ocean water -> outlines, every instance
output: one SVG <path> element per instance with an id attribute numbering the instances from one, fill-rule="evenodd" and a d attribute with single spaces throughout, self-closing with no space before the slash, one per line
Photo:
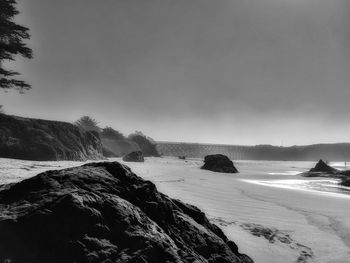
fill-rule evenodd
<path id="1" fill-rule="evenodd" d="M 333 193 L 345 195 L 350 195 L 350 187 L 339 186 L 339 180 L 335 179 L 321 178 L 304 178 L 297 175 L 312 168 L 315 164 L 314 162 L 290 161 L 256 161 L 244 160 L 235 162 L 235 166 L 242 172 L 248 174 L 249 179 L 242 179 L 243 181 L 254 184 L 289 189 L 297 189 L 305 191 L 312 191 L 328 193 Z M 32 161 L 4 158 L 0 158 L 0 184 L 14 183 L 33 176 L 45 171 L 63 169 L 70 167 L 78 166 L 92 161 L 81 162 L 73 161 Z M 350 167 L 344 166 L 344 162 L 330 162 L 331 166 L 341 170 L 350 169 Z M 200 159 L 191 158 L 185 163 L 200 166 L 203 161 Z M 177 158 L 162 158 L 157 162 L 168 163 L 177 163 Z M 110 158 L 110 161 L 121 161 L 121 158 Z"/>
<path id="2" fill-rule="evenodd" d="M 301 173 L 307 171 L 316 164 L 313 162 L 295 162 L 287 161 L 289 162 L 277 161 L 244 161 L 240 162 L 238 161 L 236 166 L 240 166 L 244 171 L 249 171 L 252 173 L 260 174 L 252 179 L 241 179 L 246 182 L 261 185 L 286 189 L 307 191 L 325 195 L 328 194 L 335 196 L 339 195 L 344 197 L 347 196 L 350 198 L 350 187 L 346 187 L 339 184 L 340 180 L 332 178 L 307 178 L 299 176 Z M 345 162 L 330 162 L 329 165 L 340 170 L 346 170 L 350 169 L 350 166 L 345 166 Z"/>

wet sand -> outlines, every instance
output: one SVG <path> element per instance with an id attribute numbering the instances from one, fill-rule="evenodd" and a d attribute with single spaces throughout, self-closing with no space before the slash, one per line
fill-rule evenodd
<path id="1" fill-rule="evenodd" d="M 236 162 L 240 174 L 223 174 L 200 170 L 201 162 L 196 160 L 185 161 L 173 159 L 152 159 L 143 164 L 129 164 L 136 173 L 154 182 L 161 191 L 173 197 L 195 205 L 202 209 L 210 217 L 212 221 L 220 225 L 227 235 L 238 244 L 240 251 L 249 255 L 258 263 L 305 262 L 349 262 L 350 248 L 350 195 L 330 193 L 309 189 L 287 188 L 251 183 L 261 180 L 272 183 L 276 180 L 303 180 L 307 182 L 318 179 L 307 179 L 296 175 L 299 171 L 303 171 L 312 167 L 314 163 L 306 162 Z"/>

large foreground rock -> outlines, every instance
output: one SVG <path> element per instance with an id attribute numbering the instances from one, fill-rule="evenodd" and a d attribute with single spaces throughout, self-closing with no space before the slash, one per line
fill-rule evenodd
<path id="1" fill-rule="evenodd" d="M 203 169 L 208 170 L 216 172 L 229 173 L 238 173 L 238 171 L 235 167 L 233 163 L 227 156 L 220 154 L 217 154 L 213 155 L 209 155 L 205 156 L 204 161 L 204 165 L 200 168 Z"/>
<path id="2" fill-rule="evenodd" d="M 144 180 L 132 173 L 129 168 L 118 163 L 93 163 L 78 167 L 57 171 L 49 171 L 13 185 L 0 186 L 0 262 L 31 263 L 113 262 L 124 263 L 159 263 L 164 262 L 171 263 L 192 262 L 218 263 L 253 262 L 248 256 L 240 254 L 235 243 L 229 241 L 218 227 L 210 223 L 203 213 L 197 208 L 172 199 L 158 192 L 154 184 Z"/>
<path id="3" fill-rule="evenodd" d="M 102 146 L 101 141 L 97 133 L 84 131 L 72 124 L 63 122 L 25 118 L 0 114 L 0 157 L 42 161 L 51 160 L 84 160 L 91 159 L 95 160 L 104 158 L 102 152 Z"/>
<path id="4" fill-rule="evenodd" d="M 124 156 L 123 156 L 122 160 L 126 162 L 144 162 L 144 157 L 142 152 L 140 151 L 136 151 L 132 152 Z"/>

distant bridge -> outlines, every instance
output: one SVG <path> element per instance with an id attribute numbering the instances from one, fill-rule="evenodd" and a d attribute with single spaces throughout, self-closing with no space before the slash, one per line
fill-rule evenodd
<path id="1" fill-rule="evenodd" d="M 202 158 L 207 155 L 212 154 L 223 154 L 229 157 L 234 160 L 239 160 L 250 159 L 253 150 L 252 147 L 246 146 L 232 145 L 210 144 L 187 143 L 167 142 L 157 142 L 157 149 L 159 153 L 165 156 L 185 156 L 191 158 Z"/>
<path id="2" fill-rule="evenodd" d="M 279 160 L 302 161 L 316 161 L 321 158 L 330 161 L 350 161 L 350 143 L 323 144 L 319 144 L 299 146 L 282 147 L 269 145 L 243 146 L 239 145 L 208 144 L 192 143 L 170 142 L 157 142 L 157 149 L 159 153 L 165 156 L 183 156 L 193 158 L 202 158 L 207 155 L 214 154 L 223 154 L 234 160 Z"/>

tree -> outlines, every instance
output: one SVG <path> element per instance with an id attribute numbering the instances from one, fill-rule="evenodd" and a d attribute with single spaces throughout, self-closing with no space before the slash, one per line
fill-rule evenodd
<path id="1" fill-rule="evenodd" d="M 3 114 L 4 112 L 4 110 L 3 105 L 0 105 L 0 114 Z"/>
<path id="2" fill-rule="evenodd" d="M 130 140 L 138 144 L 144 156 L 153 156 L 157 157 L 161 155 L 159 153 L 157 150 L 155 141 L 152 138 L 148 137 L 141 132 L 139 131 L 135 131 L 134 133 L 129 135 L 128 138 Z"/>
<path id="3" fill-rule="evenodd" d="M 101 130 L 102 129 L 98 126 L 98 122 L 94 119 L 88 116 L 83 116 L 75 122 L 75 126 L 76 125 L 87 131 L 94 131 L 99 133 Z"/>
<path id="4" fill-rule="evenodd" d="M 14 71 L 5 69 L 3 66 L 3 61 L 14 61 L 16 56 L 20 55 L 26 58 L 32 58 L 32 51 L 23 41 L 30 38 L 29 32 L 28 34 L 29 29 L 23 26 L 16 24 L 13 20 L 14 16 L 20 13 L 15 6 L 17 4 L 16 0 L 1 0 L 0 3 L 0 88 L 7 90 L 10 89 L 16 89 L 22 92 L 31 88 L 31 86 L 24 81 L 13 78 L 15 76 L 19 75 L 19 73 Z"/>
<path id="5" fill-rule="evenodd" d="M 149 142 L 150 140 L 150 143 L 155 144 L 156 144 L 156 141 L 152 138 L 148 136 L 147 136 L 141 131 L 136 130 L 134 133 L 129 135 L 130 136 L 132 137 L 133 136 L 139 135 L 138 136 L 146 138 Z"/>
<path id="6" fill-rule="evenodd" d="M 107 127 L 104 128 L 101 133 L 101 136 L 105 138 L 117 140 L 125 140 L 125 138 L 123 134 L 118 131 L 113 129 L 113 128 L 107 126 Z"/>

